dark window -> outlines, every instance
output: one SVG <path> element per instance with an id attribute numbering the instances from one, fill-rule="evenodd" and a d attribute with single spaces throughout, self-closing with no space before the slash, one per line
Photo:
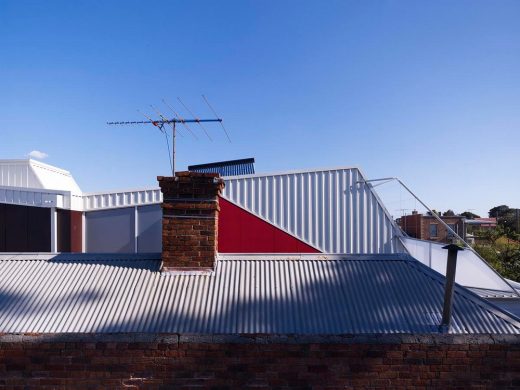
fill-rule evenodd
<path id="1" fill-rule="evenodd" d="M 455 224 L 448 224 L 448 225 L 453 231 L 457 233 L 457 225 Z M 454 237 L 454 235 L 449 229 L 447 232 L 447 237 L 450 238 Z"/>
<path id="2" fill-rule="evenodd" d="M 438 225 L 435 223 L 431 223 L 429 226 L 429 232 L 430 238 L 437 237 L 438 237 Z"/>

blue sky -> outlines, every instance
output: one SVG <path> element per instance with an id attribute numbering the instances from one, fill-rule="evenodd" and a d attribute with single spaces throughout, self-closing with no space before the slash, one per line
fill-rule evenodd
<path id="1" fill-rule="evenodd" d="M 176 1 L 1 1 L 0 5 L 0 158 L 23 158 L 34 149 L 49 154 L 45 162 L 70 170 L 84 191 L 153 186 L 157 175 L 168 174 L 169 164 L 163 137 L 152 127 L 106 127 L 105 121 L 141 119 L 138 109 L 151 114 L 150 103 L 167 112 L 161 101 L 164 97 L 186 116 L 177 101 L 179 95 L 199 116 L 212 116 L 199 95 L 205 94 L 225 120 L 233 141 L 229 144 L 219 126 L 208 127 L 215 141 L 206 140 L 198 128 L 199 141 L 188 136 L 178 139 L 178 168 L 191 164 L 254 156 L 258 172 L 321 167 L 360 166 L 369 178 L 398 176 L 435 209 L 471 210 L 483 214 L 497 204 L 520 207 L 520 2 L 516 1 Z"/>

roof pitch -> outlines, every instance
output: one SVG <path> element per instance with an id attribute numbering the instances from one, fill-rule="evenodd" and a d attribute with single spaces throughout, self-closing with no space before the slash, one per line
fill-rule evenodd
<path id="1" fill-rule="evenodd" d="M 350 334 L 373 333 L 434 333 L 438 331 L 442 308 L 444 277 L 406 255 L 361 255 L 339 256 L 316 255 L 302 256 L 257 256 L 235 255 L 220 257 L 213 275 L 167 275 L 159 273 L 160 261 L 158 256 L 130 255 L 25 255 L 0 255 L 0 333 L 54 333 L 83 332 L 87 333 L 140 332 L 214 334 Z M 520 321 L 460 286 L 456 286 L 451 333 L 520 334 Z"/>

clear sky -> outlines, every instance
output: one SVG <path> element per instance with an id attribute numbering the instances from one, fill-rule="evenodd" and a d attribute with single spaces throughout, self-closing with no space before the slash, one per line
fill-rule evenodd
<path id="1" fill-rule="evenodd" d="M 34 149 L 50 155 L 44 162 L 70 170 L 84 191 L 155 186 L 155 176 L 168 174 L 169 164 L 163 136 L 152 127 L 108 127 L 106 121 L 143 119 L 136 109 L 152 114 L 150 103 L 167 112 L 160 100 L 164 98 L 187 116 L 176 99 L 178 95 L 199 116 L 212 116 L 199 95 L 205 94 L 224 119 L 233 141 L 229 144 L 219 126 L 208 126 L 213 143 L 198 128 L 199 141 L 187 136 L 178 139 L 178 166 L 254 156 L 258 172 L 320 167 L 359 166 L 369 178 L 398 176 L 434 209 L 470 210 L 482 214 L 498 203 L 520 208 L 520 1 L 56 1 L 0 1 L 0 9 L 0 158 L 24 158 Z"/>

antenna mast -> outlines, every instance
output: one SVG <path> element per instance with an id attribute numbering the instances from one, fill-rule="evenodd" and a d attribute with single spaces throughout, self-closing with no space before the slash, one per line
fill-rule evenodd
<path id="1" fill-rule="evenodd" d="M 193 118 L 187 119 L 181 118 L 163 99 L 163 101 L 174 113 L 175 117 L 171 118 L 168 118 L 156 110 L 161 119 L 156 120 L 143 114 L 147 120 L 143 121 L 129 121 L 107 122 L 108 125 L 132 125 L 151 124 L 159 129 L 162 133 L 166 134 L 165 125 L 171 125 L 172 129 L 172 158 L 171 162 L 172 176 L 175 176 L 175 166 L 176 144 L 176 136 L 177 131 L 176 127 L 177 123 L 181 123 L 184 127 L 190 131 L 196 139 L 195 135 L 187 125 L 190 123 L 196 123 L 202 126 L 201 123 L 208 122 L 218 122 L 222 125 L 223 120 L 217 116 L 215 119 L 205 119 Z M 207 103 L 207 100 L 204 96 L 204 99 Z"/>

